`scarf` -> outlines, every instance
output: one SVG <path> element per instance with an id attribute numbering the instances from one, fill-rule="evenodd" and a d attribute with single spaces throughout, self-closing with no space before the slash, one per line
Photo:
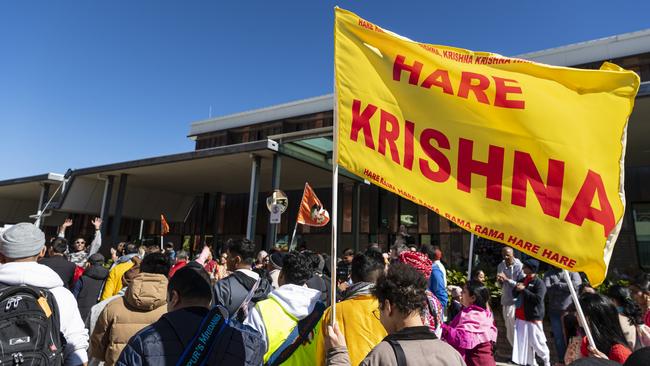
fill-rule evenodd
<path id="1" fill-rule="evenodd" d="M 364 282 L 358 282 L 352 284 L 346 291 L 344 295 L 344 300 L 352 298 L 357 296 L 370 294 L 372 289 L 375 285 L 374 283 Z"/>
<path id="2" fill-rule="evenodd" d="M 80 267 L 84 267 L 87 260 L 88 255 L 89 254 L 84 251 L 78 251 L 80 252 L 76 252 L 68 254 L 68 260 L 76 265 Z"/>
<path id="3" fill-rule="evenodd" d="M 408 265 L 414 268 L 419 272 L 423 274 L 426 278 L 430 277 L 432 270 L 432 261 L 424 254 L 419 252 L 405 251 L 399 254 L 399 261 Z"/>

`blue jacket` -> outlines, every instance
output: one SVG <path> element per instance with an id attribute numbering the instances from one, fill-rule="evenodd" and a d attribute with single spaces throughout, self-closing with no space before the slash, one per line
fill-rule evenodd
<path id="1" fill-rule="evenodd" d="M 173 311 L 162 316 L 158 321 L 144 328 L 132 337 L 120 355 L 116 365 L 121 366 L 133 365 L 146 366 L 175 366 L 187 345 L 191 342 L 198 331 L 202 321 L 208 313 L 208 309 L 199 307 L 190 307 Z M 261 365 L 264 351 L 260 334 L 238 323 L 230 324 L 216 343 L 206 365 Z"/>
<path id="2" fill-rule="evenodd" d="M 438 299 L 441 303 L 443 309 L 446 309 L 448 301 L 448 296 L 447 291 L 444 284 L 444 279 L 443 275 L 441 271 L 435 264 L 432 268 L 432 270 L 429 281 L 429 289 Z"/>

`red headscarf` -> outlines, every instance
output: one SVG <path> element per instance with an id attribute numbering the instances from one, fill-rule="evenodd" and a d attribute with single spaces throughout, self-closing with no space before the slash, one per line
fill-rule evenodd
<path id="1" fill-rule="evenodd" d="M 413 267 L 414 268 L 428 278 L 431 274 L 432 270 L 432 261 L 424 254 L 419 252 L 405 251 L 399 254 L 399 261 Z"/>

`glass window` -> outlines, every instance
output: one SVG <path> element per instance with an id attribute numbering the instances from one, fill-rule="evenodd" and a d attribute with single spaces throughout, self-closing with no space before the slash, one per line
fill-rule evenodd
<path id="1" fill-rule="evenodd" d="M 632 205 L 632 213 L 633 217 L 635 234 L 640 265 L 642 268 L 646 269 L 650 268 L 650 203 L 636 203 Z"/>
<path id="2" fill-rule="evenodd" d="M 413 232 L 417 233 L 418 221 L 418 206 L 414 203 L 412 201 L 400 198 L 400 214 L 399 219 L 401 225 L 405 225 L 409 232 L 413 231 Z"/>

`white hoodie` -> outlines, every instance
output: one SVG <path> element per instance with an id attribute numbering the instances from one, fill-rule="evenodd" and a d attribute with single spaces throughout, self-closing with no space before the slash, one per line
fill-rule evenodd
<path id="1" fill-rule="evenodd" d="M 7 285 L 19 285 L 23 284 L 48 289 L 54 296 L 57 303 L 60 322 L 60 329 L 67 343 L 64 349 L 64 365 L 76 366 L 88 362 L 87 352 L 89 336 L 80 315 L 76 300 L 70 291 L 63 287 L 63 283 L 59 276 L 50 267 L 33 262 L 10 262 L 0 266 L 0 283 Z"/>
<path id="2" fill-rule="evenodd" d="M 302 286 L 290 284 L 286 284 L 271 292 L 268 297 L 276 300 L 283 308 L 287 312 L 299 320 L 306 318 L 313 310 L 321 295 L 321 291 Z M 255 306 L 243 323 L 250 326 L 262 334 L 265 344 L 265 354 L 268 350 L 268 341 L 265 326 L 262 317 Z"/>

